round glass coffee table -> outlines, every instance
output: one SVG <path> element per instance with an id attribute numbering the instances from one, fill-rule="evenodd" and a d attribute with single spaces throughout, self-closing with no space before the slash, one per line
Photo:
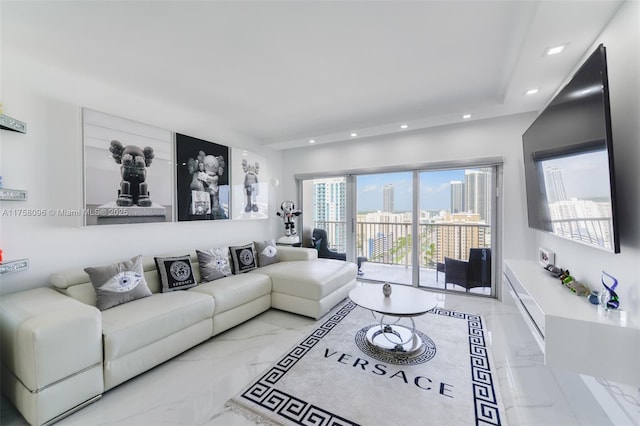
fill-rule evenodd
<path id="1" fill-rule="evenodd" d="M 367 342 L 376 349 L 385 353 L 406 358 L 418 353 L 423 345 L 422 339 L 416 331 L 414 317 L 422 315 L 437 306 L 437 297 L 433 294 L 413 287 L 401 285 L 390 285 L 391 293 L 388 297 L 383 294 L 383 285 L 375 284 L 363 284 L 350 291 L 349 298 L 356 304 L 371 311 L 373 316 L 380 324 L 369 328 L 366 334 Z M 399 323 L 404 319 L 409 319 L 410 327 Z"/>

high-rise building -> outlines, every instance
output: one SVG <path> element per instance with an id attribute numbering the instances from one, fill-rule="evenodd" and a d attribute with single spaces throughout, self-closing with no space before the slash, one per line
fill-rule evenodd
<path id="1" fill-rule="evenodd" d="M 383 188 L 383 211 L 385 212 L 394 213 L 394 188 L 392 184 L 385 184 Z"/>
<path id="2" fill-rule="evenodd" d="M 554 203 L 567 200 L 567 197 L 560 168 L 555 166 L 551 166 L 544 169 L 545 184 L 548 203 Z"/>
<path id="3" fill-rule="evenodd" d="M 479 214 L 481 220 L 488 224 L 490 223 L 491 201 L 491 169 L 481 169 L 477 170 L 465 170 L 464 195 L 465 204 L 464 208 L 468 212 Z"/>
<path id="4" fill-rule="evenodd" d="M 346 202 L 346 182 L 344 178 L 328 178 L 314 180 L 314 220 L 317 225 L 327 230 L 328 238 L 333 247 L 341 248 L 343 252 L 346 245 L 346 212 L 345 208 Z"/>
<path id="5" fill-rule="evenodd" d="M 451 200 L 450 213 L 459 213 L 463 212 L 465 208 L 464 203 L 464 186 L 462 181 L 450 181 L 450 196 Z"/>

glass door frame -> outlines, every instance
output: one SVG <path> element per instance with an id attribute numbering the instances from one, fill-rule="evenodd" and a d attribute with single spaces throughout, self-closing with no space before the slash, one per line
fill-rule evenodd
<path id="1" fill-rule="evenodd" d="M 419 200 L 420 172 L 435 172 L 441 170 L 487 168 L 493 168 L 491 183 L 493 194 L 491 205 L 491 241 L 492 257 L 491 274 L 493 283 L 490 297 L 501 299 L 502 291 L 502 262 L 502 217 L 503 205 L 502 198 L 504 157 L 489 157 L 478 159 L 412 164 L 388 167 L 365 168 L 328 172 L 298 174 L 294 175 L 298 196 L 298 204 L 302 206 L 303 198 L 303 188 L 302 181 L 306 180 L 339 177 L 346 178 L 346 219 L 347 239 L 346 256 L 348 261 L 355 262 L 357 257 L 356 250 L 357 194 L 356 181 L 358 175 L 383 173 L 404 172 L 413 172 L 413 210 L 412 231 L 413 235 L 418 235 L 419 221 Z M 419 257 L 419 238 L 412 238 L 412 287 L 419 287 Z M 431 291 L 441 291 L 434 288 L 420 286 Z"/>

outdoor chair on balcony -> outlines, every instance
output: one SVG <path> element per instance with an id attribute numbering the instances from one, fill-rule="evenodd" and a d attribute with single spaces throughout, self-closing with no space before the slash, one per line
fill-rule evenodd
<path id="1" fill-rule="evenodd" d="M 312 236 L 313 240 L 314 247 L 318 250 L 318 257 L 321 258 L 335 259 L 339 260 L 346 261 L 346 253 L 341 253 L 330 249 L 329 247 L 328 238 L 326 230 L 319 228 L 314 228 Z M 363 270 L 362 272 L 361 266 L 363 262 L 367 261 L 367 258 L 359 256 L 357 259 L 358 275 L 363 275 Z"/>
<path id="2" fill-rule="evenodd" d="M 465 288 L 468 293 L 471 288 L 482 287 L 491 287 L 491 249 L 487 248 L 471 248 L 468 261 L 445 257 L 445 262 L 444 267 L 445 271 L 445 291 L 448 284 L 454 284 Z"/>

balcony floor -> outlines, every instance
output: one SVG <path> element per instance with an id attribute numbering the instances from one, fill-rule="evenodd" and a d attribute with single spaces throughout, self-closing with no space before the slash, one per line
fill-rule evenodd
<path id="1" fill-rule="evenodd" d="M 411 285 L 412 279 L 412 270 L 411 266 L 398 265 L 368 262 L 364 262 L 361 269 L 365 273 L 357 278 L 360 280 L 388 282 L 396 284 Z M 434 269 L 426 268 L 420 268 L 419 287 L 445 291 L 445 285 L 444 281 L 445 277 L 444 272 L 438 272 Z M 491 288 L 485 287 L 477 287 L 469 290 L 468 294 L 474 294 L 487 296 L 491 296 Z M 468 293 L 462 286 L 451 284 L 447 284 L 446 291 L 456 293 Z"/>

